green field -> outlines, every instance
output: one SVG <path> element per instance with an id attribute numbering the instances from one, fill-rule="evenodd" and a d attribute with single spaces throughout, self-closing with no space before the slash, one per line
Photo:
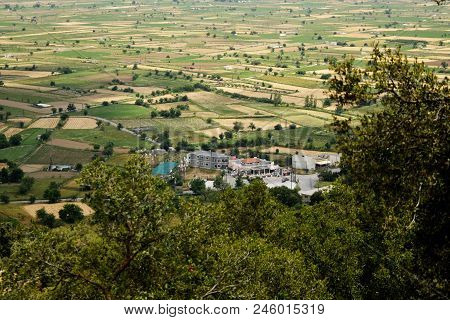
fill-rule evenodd
<path id="1" fill-rule="evenodd" d="M 149 118 L 150 116 L 150 110 L 141 106 L 125 104 L 113 104 L 108 106 L 103 106 L 89 109 L 88 114 L 92 116 L 103 118 L 110 120 L 132 119 Z"/>
<path id="2" fill-rule="evenodd" d="M 52 135 L 53 138 L 73 140 L 75 141 L 86 142 L 92 144 L 97 144 L 101 146 L 105 145 L 109 142 L 113 142 L 115 147 L 135 147 L 137 143 L 137 137 L 125 132 L 117 130 L 115 127 L 109 126 L 105 126 L 103 131 L 99 129 L 78 130 L 70 129 L 59 130 L 55 131 Z"/>
<path id="3" fill-rule="evenodd" d="M 11 161 L 20 162 L 28 155 L 36 149 L 36 147 L 32 145 L 25 145 L 21 146 L 11 147 L 4 149 L 0 149 L 0 159 L 6 159 Z"/>
<path id="4" fill-rule="evenodd" d="M 16 223 L 19 221 L 23 223 L 28 223 L 31 221 L 31 217 L 22 209 L 22 205 L 12 204 L 0 204 L 0 222 L 8 221 L 9 222 Z"/>
<path id="5" fill-rule="evenodd" d="M 88 0 L 75 2 L 63 0 L 54 5 L 46 4 L 36 5 L 26 2 L 12 14 L 2 6 L 0 12 L 1 51 L 0 58 L 0 79 L 6 83 L 0 89 L 0 99 L 29 103 L 44 102 L 63 109 L 73 102 L 78 109 L 72 116 L 85 114 L 109 120 L 130 129 L 143 128 L 145 134 L 157 142 L 139 142 L 137 137 L 104 124 L 104 129 L 66 130 L 55 129 L 51 137 L 104 146 L 111 141 L 116 147 L 143 148 L 158 147 L 162 131 L 168 130 L 172 145 L 184 138 L 198 148 L 234 125 L 227 120 L 246 122 L 246 127 L 238 135 L 251 137 L 255 134 L 247 127 L 250 121 L 261 127 L 268 122 L 262 133 L 288 136 L 293 132 L 274 132 L 274 124 L 297 125 L 299 136 L 295 138 L 280 137 L 271 141 L 272 145 L 321 149 L 329 146 L 333 136 L 330 127 L 337 104 L 328 100 L 328 107 L 322 107 L 327 96 L 324 73 L 330 75 L 329 62 L 347 56 L 353 57 L 356 67 L 365 68 L 374 43 L 393 48 L 402 45 L 402 52 L 423 61 L 431 68 L 444 72 L 445 62 L 450 61 L 448 21 L 449 6 L 416 6 L 412 12 L 406 0 L 395 0 L 388 3 L 372 0 L 361 2 L 327 0 L 292 2 L 267 0 L 239 2 L 205 1 L 201 2 L 161 0 L 155 3 L 96 1 L 95 6 Z M 48 146 L 36 151 L 35 133 L 27 130 L 21 133 L 24 139 L 23 146 L 0 150 L 0 157 L 21 162 L 50 161 L 52 157 L 69 162 L 69 157 L 47 154 Z M 167 110 L 181 103 L 167 101 L 145 107 L 134 105 L 136 99 L 151 100 L 178 96 L 189 96 L 189 110 L 183 110 L 180 118 L 149 117 L 152 110 Z M 343 111 L 341 119 L 352 119 L 356 125 L 362 116 L 383 110 L 381 105 L 370 105 Z M 0 112 L 3 116 L 36 118 L 42 114 L 5 106 Z M 92 152 L 75 150 L 63 152 L 83 162 L 91 160 Z M 315 108 L 305 106 L 306 97 L 318 100 Z M 22 17 L 46 17 L 35 25 Z M 281 103 L 271 100 L 280 95 Z M 4 126 L 18 126 L 10 121 Z M 104 101 L 110 102 L 110 106 L 101 106 Z M 50 108 L 42 112 L 52 113 Z M 235 137 L 226 143 L 234 143 Z"/>
<path id="6" fill-rule="evenodd" d="M 37 115 L 38 114 L 27 110 L 26 110 L 4 106 L 0 104 L 0 114 L 2 114 L 6 115 L 6 113 L 10 113 L 10 118 L 19 117 L 24 117 L 35 118 Z"/>
<path id="7" fill-rule="evenodd" d="M 0 99 L 10 100 L 15 101 L 27 103 L 47 103 L 51 101 L 63 99 L 68 98 L 55 94 L 47 93 L 43 93 L 30 90 L 15 89 L 9 89 L 4 87 L 0 87 Z"/>
<path id="8" fill-rule="evenodd" d="M 78 163 L 84 164 L 90 162 L 93 158 L 95 154 L 94 152 L 81 150 L 77 150 L 46 145 L 44 145 L 36 151 L 26 162 L 28 164 L 47 164 L 51 163 L 56 164 L 75 165 Z"/>
<path id="9" fill-rule="evenodd" d="M 6 193 L 10 197 L 10 201 L 24 200 L 28 200 L 30 197 L 30 195 L 34 195 L 38 199 L 43 199 L 44 192 L 48 187 L 51 182 L 56 182 L 62 186 L 60 189 L 62 199 L 63 198 L 70 198 L 74 196 L 78 197 L 83 193 L 69 185 L 65 186 L 65 185 L 72 181 L 71 179 L 55 177 L 49 178 L 41 178 L 35 179 L 32 189 L 28 193 L 23 195 L 19 194 L 19 184 L 10 184 L 0 185 L 0 194 Z"/>
<path id="10" fill-rule="evenodd" d="M 22 136 L 22 143 L 20 146 L 10 147 L 4 149 L 0 149 L 0 159 L 6 159 L 12 161 L 21 162 L 34 151 L 35 151 L 40 143 L 37 138 L 37 136 L 45 132 L 45 129 L 30 128 L 32 129 L 26 129 L 19 134 Z"/>

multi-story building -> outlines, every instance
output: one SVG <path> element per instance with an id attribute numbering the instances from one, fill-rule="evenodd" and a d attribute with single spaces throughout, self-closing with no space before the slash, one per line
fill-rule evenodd
<path id="1" fill-rule="evenodd" d="M 229 161 L 229 156 L 224 154 L 219 153 L 210 151 L 195 151 L 188 154 L 186 160 L 187 165 L 191 167 L 201 168 L 208 169 L 227 169 Z"/>

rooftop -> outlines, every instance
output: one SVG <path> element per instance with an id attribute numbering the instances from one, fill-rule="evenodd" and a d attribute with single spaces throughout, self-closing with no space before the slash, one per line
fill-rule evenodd
<path id="1" fill-rule="evenodd" d="M 47 108 L 52 106 L 52 105 L 41 103 L 36 104 L 37 107 L 43 108 Z"/>
<path id="2" fill-rule="evenodd" d="M 228 155 L 220 153 L 209 151 L 201 150 L 199 150 L 191 152 L 197 156 L 204 156 L 221 157 L 228 157 Z"/>
<path id="3" fill-rule="evenodd" d="M 257 158 L 245 158 L 247 159 L 243 159 L 240 161 L 244 164 L 256 164 L 261 162 L 261 160 Z"/>

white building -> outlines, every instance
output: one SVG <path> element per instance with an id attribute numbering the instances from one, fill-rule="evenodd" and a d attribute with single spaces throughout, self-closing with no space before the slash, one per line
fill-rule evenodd
<path id="1" fill-rule="evenodd" d="M 297 169 L 308 170 L 314 170 L 319 167 L 319 168 L 337 166 L 340 161 L 340 154 L 332 153 L 323 153 L 313 157 L 300 154 L 292 156 L 292 164 L 293 168 Z"/>
<path id="2" fill-rule="evenodd" d="M 330 153 L 332 154 L 328 154 L 327 157 L 330 162 L 331 165 L 333 166 L 337 166 L 339 163 L 341 158 L 341 154 L 336 154 Z"/>
<path id="3" fill-rule="evenodd" d="M 49 108 L 53 106 L 49 104 L 39 103 L 35 105 L 40 108 Z"/>
<path id="4" fill-rule="evenodd" d="M 262 159 L 255 158 L 238 159 L 234 157 L 229 161 L 228 167 L 232 175 L 241 175 L 251 177 L 276 176 L 280 176 L 285 174 L 285 170 L 282 169 L 279 165 L 275 165 L 274 162 Z"/>
<path id="5" fill-rule="evenodd" d="M 288 177 L 285 176 L 281 177 L 267 177 L 263 178 L 263 180 L 267 186 L 269 188 L 282 187 L 286 187 L 292 190 L 296 188 L 300 188 L 297 182 L 298 181 L 295 181 L 294 177 Z"/>
<path id="6" fill-rule="evenodd" d="M 297 169 L 310 170 L 315 170 L 316 166 L 316 160 L 312 157 L 307 156 L 303 155 L 294 155 L 292 158 L 292 164 L 293 168 Z"/>
<path id="7" fill-rule="evenodd" d="M 194 167 L 208 169 L 226 169 L 228 165 L 229 157 L 228 155 L 211 151 L 199 150 L 201 151 L 195 151 L 188 154 L 186 158 L 186 162 L 190 167 Z"/>

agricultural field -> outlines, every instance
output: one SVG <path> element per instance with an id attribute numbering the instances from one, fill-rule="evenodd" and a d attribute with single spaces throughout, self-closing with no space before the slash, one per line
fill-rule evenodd
<path id="1" fill-rule="evenodd" d="M 58 218 L 59 214 L 59 212 L 64 206 L 65 205 L 69 203 L 74 204 L 78 206 L 82 209 L 84 215 L 89 215 L 93 213 L 93 211 L 90 207 L 83 203 L 79 202 L 59 202 L 61 203 L 49 204 L 35 204 L 27 205 L 23 206 L 24 211 L 26 211 L 31 217 L 35 218 L 36 216 L 36 211 L 42 208 L 43 208 L 47 211 L 46 212 L 53 215 L 57 218 Z"/>
<path id="2" fill-rule="evenodd" d="M 78 117 L 80 118 L 76 118 L 70 117 L 67 121 L 62 128 L 67 130 L 70 129 L 82 130 L 91 129 L 95 129 L 97 126 L 96 120 L 91 118 L 84 118 Z"/>
<path id="3" fill-rule="evenodd" d="M 0 194 L 7 194 L 10 198 L 11 201 L 28 200 L 31 195 L 35 195 L 38 199 L 42 199 L 45 190 L 51 182 L 55 182 L 61 185 L 60 191 L 63 198 L 79 197 L 83 194 L 78 189 L 71 186 L 72 180 L 74 178 L 74 174 L 63 173 L 48 175 L 47 172 L 38 172 L 40 173 L 28 174 L 28 176 L 33 177 L 35 181 L 32 188 L 28 193 L 23 195 L 19 193 L 19 184 L 4 184 L 0 185 Z"/>
<path id="4" fill-rule="evenodd" d="M 33 128 L 20 129 L 18 128 L 10 128 L 2 133 L 6 135 L 9 130 L 20 130 L 20 135 L 22 139 L 21 145 L 15 146 L 11 146 L 7 148 L 0 149 L 0 159 L 6 159 L 11 161 L 22 162 L 40 146 L 40 142 L 37 138 L 46 131 L 45 129 Z"/>
<path id="5" fill-rule="evenodd" d="M 30 223 L 32 219 L 32 217 L 23 209 L 21 205 L 13 204 L 4 204 L 0 205 L 0 222 L 4 222 L 8 221 L 15 222 L 19 221 L 22 223 Z"/>
<path id="6" fill-rule="evenodd" d="M 51 163 L 60 164 L 76 165 L 78 163 L 84 164 L 90 162 L 93 158 L 96 153 L 89 151 L 84 151 L 80 150 L 61 147 L 50 145 L 43 145 L 24 162 L 27 164 L 47 164 Z"/>
<path id="7" fill-rule="evenodd" d="M 109 126 L 104 126 L 103 128 L 87 129 L 67 129 L 57 130 L 52 133 L 52 139 L 63 139 L 76 142 L 85 143 L 89 145 L 93 145 L 97 144 L 103 146 L 109 142 L 111 142 L 117 147 L 126 147 L 131 148 L 136 146 L 138 139 L 137 137 L 123 131 L 118 131 L 115 127 Z"/>
<path id="8" fill-rule="evenodd" d="M 150 110 L 146 108 L 134 105 L 128 104 L 114 104 L 107 106 L 101 106 L 94 108 L 89 109 L 88 114 L 91 116 L 102 118 L 110 120 L 135 119 L 146 118 L 150 118 Z"/>
<path id="9" fill-rule="evenodd" d="M 0 6 L 0 132 L 7 140 L 18 134 L 22 139 L 19 145 L 12 144 L 0 150 L 0 159 L 13 161 L 30 171 L 53 164 L 87 164 L 95 157 L 104 157 L 104 147 L 112 144 L 115 155 L 123 161 L 129 150 L 174 146 L 183 141 L 196 148 L 215 147 L 219 139 L 221 149 L 256 147 L 272 153 L 274 147 L 284 154 L 292 150 L 334 151 L 335 141 L 331 128 L 332 121 L 349 119 L 356 125 L 363 116 L 383 109 L 382 105 L 368 105 L 350 109 L 337 109 L 336 102 L 328 98 L 326 80 L 333 76 L 328 63 L 344 56 L 354 57 L 356 66 L 364 68 L 375 44 L 392 48 L 398 47 L 412 59 L 417 59 L 436 71 L 441 78 L 449 75 L 450 53 L 450 7 L 416 3 L 411 11 L 411 2 L 406 0 L 381 1 L 373 0 L 358 2 L 347 0 L 316 1 L 252 0 L 242 2 L 206 1 L 113 1 L 63 0 L 51 3 L 14 0 Z"/>
<path id="10" fill-rule="evenodd" d="M 30 125 L 29 128 L 37 128 L 52 129 L 56 127 L 59 121 L 59 119 L 57 118 L 41 118 L 37 120 Z"/>

